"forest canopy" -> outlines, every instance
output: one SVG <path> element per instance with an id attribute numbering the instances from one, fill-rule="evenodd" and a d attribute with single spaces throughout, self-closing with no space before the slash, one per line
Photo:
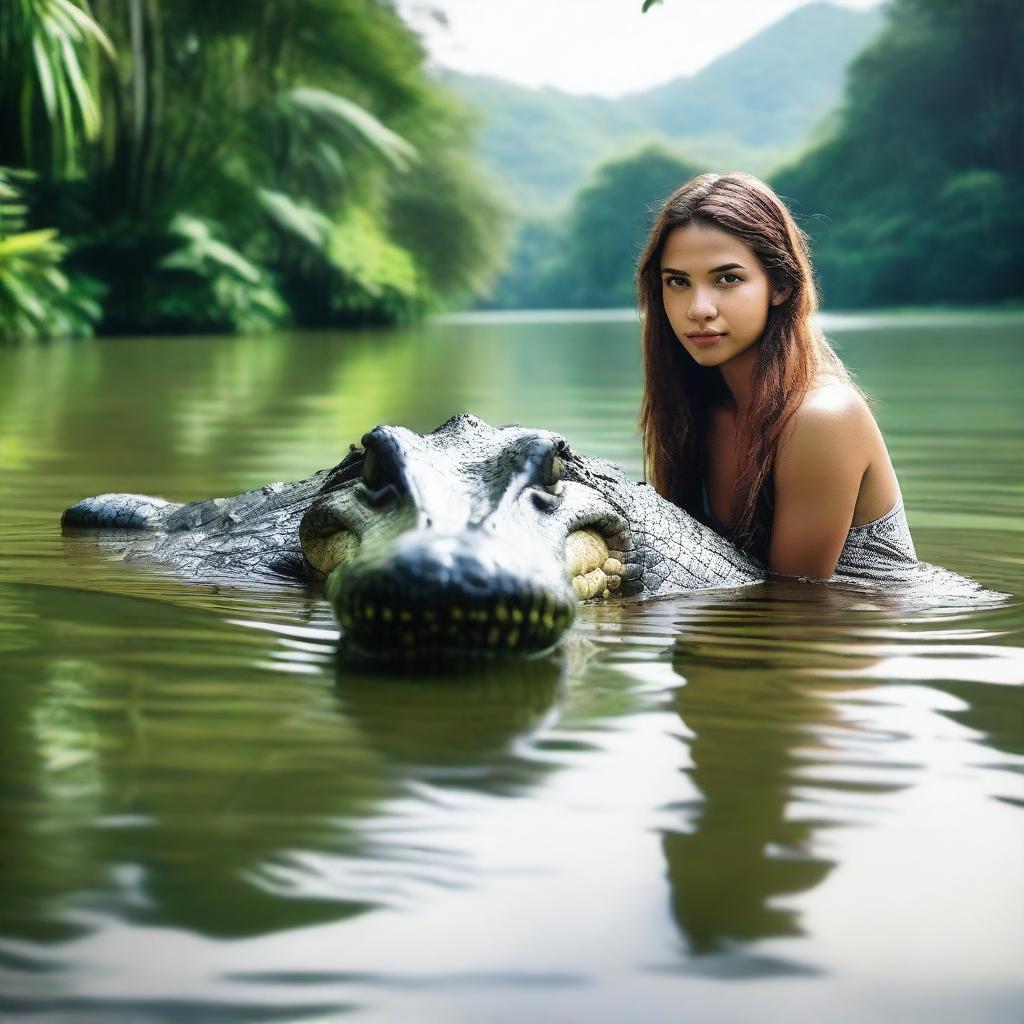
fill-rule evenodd
<path id="1" fill-rule="evenodd" d="M 773 175 L 772 183 L 790 203 L 812 237 L 826 304 L 834 307 L 930 303 L 953 304 L 1019 300 L 1021 260 L 1019 241 L 1024 225 L 1024 67 L 1024 7 L 1015 0 L 891 0 L 885 31 L 850 65 L 842 110 L 834 134 L 793 165 Z"/>
<path id="2" fill-rule="evenodd" d="M 0 7 L 0 332 L 36 335 L 87 331 L 93 322 L 105 332 L 250 331 L 290 323 L 302 326 L 399 321 L 482 292 L 497 268 L 502 211 L 469 155 L 473 123 L 466 109 L 425 76 L 423 47 L 386 0 L 253 0 L 241 5 L 175 0 L 11 0 Z"/>

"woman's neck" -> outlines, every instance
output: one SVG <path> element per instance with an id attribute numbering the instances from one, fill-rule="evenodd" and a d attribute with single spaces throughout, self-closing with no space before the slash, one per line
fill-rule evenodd
<path id="1" fill-rule="evenodd" d="M 737 419 L 744 418 L 751 403 L 752 397 L 754 372 L 759 352 L 760 342 L 751 346 L 743 352 L 720 367 L 720 372 L 731 397 Z"/>

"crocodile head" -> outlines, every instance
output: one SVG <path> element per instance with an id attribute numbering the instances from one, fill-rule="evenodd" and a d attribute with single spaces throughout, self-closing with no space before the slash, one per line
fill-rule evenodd
<path id="1" fill-rule="evenodd" d="M 417 665 L 458 657 L 542 653 L 557 643 L 573 620 L 580 600 L 607 600 L 639 589 L 626 517 L 589 478 L 583 461 L 558 434 L 515 426 L 494 428 L 469 415 L 458 415 L 425 436 L 394 425 L 374 428 L 328 476 L 299 525 L 304 559 L 325 581 L 325 590 L 345 633 L 345 643 L 357 654 L 414 660 Z M 631 486 L 617 470 L 622 486 Z"/>

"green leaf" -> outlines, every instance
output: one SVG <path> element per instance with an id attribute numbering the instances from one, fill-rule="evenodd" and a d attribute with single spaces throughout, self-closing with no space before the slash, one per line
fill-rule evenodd
<path id="1" fill-rule="evenodd" d="M 22 256 L 40 252 L 45 253 L 54 252 L 53 243 L 57 236 L 57 231 L 53 229 L 45 229 L 16 234 L 0 241 L 0 261 L 15 256 Z M 56 250 L 62 253 L 62 247 L 56 242 Z"/>
<path id="2" fill-rule="evenodd" d="M 297 202 L 285 194 L 267 189 L 259 189 L 257 193 L 258 200 L 263 208 L 276 224 L 320 251 L 326 247 L 332 228 L 330 220 L 318 211 L 307 205 Z"/>
<path id="3" fill-rule="evenodd" d="M 379 295 L 385 287 L 398 294 L 414 296 L 417 289 L 417 276 L 415 264 L 409 252 L 396 244 L 387 237 L 371 213 L 358 207 L 352 207 L 332 229 L 328 255 L 332 263 L 347 274 L 370 295 Z"/>
<path id="4" fill-rule="evenodd" d="M 296 107 L 315 117 L 323 124 L 343 133 L 356 135 L 361 141 L 375 150 L 397 169 L 406 170 L 417 157 L 417 151 L 411 144 L 387 127 L 366 109 L 343 97 L 323 89 L 308 87 L 292 89 L 287 95 L 287 99 Z"/>
<path id="5" fill-rule="evenodd" d="M 77 54 L 69 37 L 61 38 L 61 48 L 64 54 L 63 67 L 80 111 L 83 125 L 87 138 L 92 139 L 98 134 L 100 123 L 100 115 L 91 91 L 83 75 Z"/>
<path id="6" fill-rule="evenodd" d="M 32 46 L 37 78 L 38 78 L 43 100 L 48 116 L 52 119 L 56 116 L 56 94 L 53 70 L 49 56 L 39 35 L 33 37 Z"/>
<path id="7" fill-rule="evenodd" d="M 260 283 L 262 276 L 260 270 L 237 251 L 214 237 L 207 224 L 198 218 L 180 213 L 171 224 L 171 232 L 182 236 L 190 243 L 161 261 L 160 266 L 167 268 L 193 270 L 201 275 L 204 262 L 232 272 L 236 276 L 251 284 Z"/>
<path id="8" fill-rule="evenodd" d="M 112 43 L 99 25 L 83 10 L 68 0 L 50 0 L 53 7 L 61 11 L 72 21 L 77 25 L 84 35 L 89 37 L 104 50 L 110 59 L 114 59 L 116 55 Z"/>

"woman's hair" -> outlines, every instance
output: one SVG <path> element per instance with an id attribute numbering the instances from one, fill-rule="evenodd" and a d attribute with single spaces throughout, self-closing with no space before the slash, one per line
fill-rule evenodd
<path id="1" fill-rule="evenodd" d="M 642 335 L 644 386 L 640 420 L 648 479 L 659 493 L 699 519 L 705 519 L 702 496 L 705 467 L 703 459 L 711 409 L 730 395 L 719 370 L 698 365 L 683 347 L 669 323 L 662 300 L 661 252 L 671 230 L 693 223 L 714 226 L 742 240 L 754 252 L 768 276 L 773 291 L 789 287 L 789 294 L 779 305 L 770 305 L 753 376 L 752 399 L 739 441 L 739 469 L 735 483 L 733 540 L 751 554 L 766 560 L 773 512 L 773 472 L 777 447 L 784 428 L 813 383 L 824 373 L 849 381 L 848 372 L 812 320 L 818 300 L 804 235 L 779 197 L 764 182 L 747 173 L 702 174 L 678 187 L 666 200 L 652 226 L 637 266 L 638 305 L 644 322 Z"/>

